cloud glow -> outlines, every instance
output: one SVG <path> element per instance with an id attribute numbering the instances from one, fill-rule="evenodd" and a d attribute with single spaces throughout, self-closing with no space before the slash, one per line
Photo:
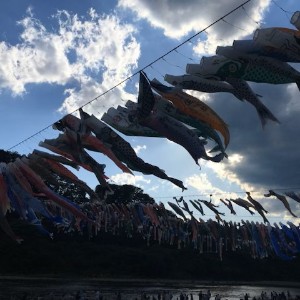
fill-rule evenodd
<path id="1" fill-rule="evenodd" d="M 0 53 L 3 63 L 0 67 L 0 89 L 10 89 L 15 97 L 26 93 L 26 85 L 44 83 L 62 85 L 72 82 L 73 87 L 65 89 L 66 98 L 59 111 L 70 112 L 109 89 L 129 76 L 136 67 L 140 52 L 140 46 L 134 36 L 136 31 L 133 26 L 121 23 L 117 16 L 111 15 L 99 15 L 91 8 L 89 13 L 83 18 L 65 11 L 60 11 L 53 18 L 58 22 L 58 29 L 54 32 L 48 30 L 38 19 L 34 18 L 32 10 L 28 10 L 27 16 L 17 23 L 22 27 L 21 42 L 15 45 L 11 45 L 5 42 L 0 42 Z M 127 96 L 123 90 L 124 86 L 115 90 L 107 96 L 113 100 L 110 104 L 114 103 Z"/>

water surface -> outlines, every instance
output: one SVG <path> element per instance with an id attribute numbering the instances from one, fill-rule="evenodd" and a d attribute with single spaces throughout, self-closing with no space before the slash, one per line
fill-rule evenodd
<path id="1" fill-rule="evenodd" d="M 117 280 L 65 278 L 47 278 L 7 277 L 2 276 L 0 279 L 0 300 L 21 299 L 26 295 L 30 299 L 75 299 L 75 295 L 80 295 L 82 299 L 96 299 L 99 294 L 103 295 L 104 299 L 111 300 L 116 299 L 117 292 L 121 292 L 122 300 L 141 299 L 142 292 L 147 295 L 156 296 L 160 293 L 166 292 L 173 295 L 173 299 L 177 299 L 181 292 L 194 295 L 194 300 L 198 298 L 199 290 L 206 294 L 209 289 L 211 292 L 211 300 L 214 300 L 216 294 L 220 295 L 222 299 L 235 300 L 243 298 L 247 292 L 251 299 L 254 297 L 259 298 L 262 292 L 266 292 L 269 297 L 272 291 L 279 293 L 288 291 L 294 299 L 300 292 L 300 284 L 294 283 L 284 283 L 280 282 L 274 283 L 265 283 L 261 282 L 257 283 L 237 284 L 236 282 L 216 283 L 206 283 L 193 281 L 151 280 Z"/>

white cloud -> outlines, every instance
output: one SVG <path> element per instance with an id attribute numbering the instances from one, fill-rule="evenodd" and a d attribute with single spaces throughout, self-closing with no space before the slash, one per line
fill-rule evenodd
<path id="1" fill-rule="evenodd" d="M 292 113 L 296 113 L 300 111 L 299 94 L 299 90 L 295 84 L 291 84 L 286 87 L 287 95 L 287 96 L 289 100 L 283 108 L 283 110 L 281 110 L 281 113 L 285 116 L 289 117 Z"/>
<path id="2" fill-rule="evenodd" d="M 119 0 L 118 6 L 125 9 L 130 9 L 136 14 L 138 18 L 147 20 L 153 27 L 162 29 L 165 35 L 169 37 L 178 39 L 189 34 L 201 31 L 245 1 L 228 0 L 210 1 L 205 1 L 192 0 L 187 3 L 179 0 L 154 1 L 138 0 Z M 224 20 L 209 28 L 209 34 L 204 42 L 200 42 L 194 49 L 197 53 L 213 53 L 217 44 L 228 44 L 233 38 L 237 39 L 250 34 L 258 27 L 258 23 L 262 20 L 264 12 L 268 7 L 270 0 L 261 0 L 259 1 L 251 2 L 247 4 L 242 8 L 228 16 Z"/>
<path id="3" fill-rule="evenodd" d="M 141 145 L 143 146 L 138 145 L 134 147 L 134 152 L 135 150 L 136 154 L 139 154 L 141 150 L 146 150 L 147 146 L 146 148 L 146 145 Z"/>
<path id="4" fill-rule="evenodd" d="M 206 195 L 213 194 L 218 194 L 222 193 L 222 190 L 218 188 L 215 187 L 213 183 L 210 182 L 208 178 L 206 173 L 202 173 L 204 174 L 195 174 L 185 179 L 185 183 L 187 187 L 192 187 L 197 190 L 202 194 L 208 196 Z"/>
<path id="5" fill-rule="evenodd" d="M 98 99 L 92 102 L 84 107 L 85 111 L 98 117 L 102 117 L 100 116 L 111 107 L 120 103 L 124 97 L 129 99 L 129 97 L 125 91 L 119 88 L 112 89 L 114 90 L 106 94 L 105 92 L 112 87 L 107 87 L 101 83 L 90 77 L 86 76 L 82 76 L 79 88 L 70 88 L 65 90 L 66 97 L 63 103 L 59 109 L 61 113 L 67 112 L 71 112 L 86 104 L 87 102 L 92 100 L 96 98 Z M 97 97 L 105 93 L 105 95 L 98 98 Z"/>
<path id="6" fill-rule="evenodd" d="M 149 187 L 147 191 L 149 192 L 147 193 L 152 192 L 156 192 L 160 190 L 160 186 L 158 185 L 155 185 L 151 186 L 150 189 Z"/>
<path id="7" fill-rule="evenodd" d="M 241 188 L 241 190 L 248 191 L 253 191 L 254 187 L 247 183 L 241 181 L 239 177 L 238 178 L 238 174 L 233 171 L 239 164 L 243 164 L 243 156 L 240 154 L 234 153 L 236 154 L 231 154 L 228 158 L 226 162 L 216 164 L 209 161 L 205 165 L 212 170 L 222 181 L 227 181 L 228 183 L 235 184 Z"/>
<path id="8" fill-rule="evenodd" d="M 63 85 L 71 82 L 73 86 L 65 90 L 66 98 L 60 110 L 64 112 L 70 112 L 108 90 L 128 77 L 137 65 L 137 61 L 140 55 L 140 47 L 134 36 L 136 31 L 132 25 L 124 24 L 114 15 L 98 15 L 95 10 L 90 9 L 88 15 L 83 18 L 65 11 L 60 11 L 52 19 L 58 23 L 58 28 L 56 32 L 50 31 L 37 19 L 33 17 L 32 10 L 28 10 L 26 17 L 17 23 L 23 28 L 20 38 L 21 42 L 13 46 L 4 42 L 0 42 L 0 54 L 3 62 L 0 67 L 0 89 L 10 89 L 15 96 L 26 92 L 26 85 L 30 83 L 49 83 Z M 105 96 L 99 105 L 94 104 L 99 109 L 109 97 L 113 104 L 117 102 L 122 98 L 131 98 L 123 91 L 125 83 Z"/>
<path id="9" fill-rule="evenodd" d="M 134 185 L 140 187 L 142 186 L 138 183 L 143 183 L 149 185 L 151 182 L 151 180 L 144 177 L 140 175 L 135 175 L 135 176 L 125 173 L 121 173 L 109 177 L 113 181 L 113 183 L 121 185 L 126 184 Z"/>

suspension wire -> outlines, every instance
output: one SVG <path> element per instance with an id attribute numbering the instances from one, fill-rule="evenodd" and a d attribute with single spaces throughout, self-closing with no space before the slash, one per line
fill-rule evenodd
<path id="1" fill-rule="evenodd" d="M 247 32 L 248 31 L 244 29 L 233 24 L 229 22 L 224 19 L 222 19 L 222 21 L 231 26 L 237 29 Z"/>
<path id="2" fill-rule="evenodd" d="M 262 217 L 258 214 L 253 215 L 249 214 L 250 215 L 234 215 L 234 217 L 234 218 L 238 219 L 243 218 L 260 218 Z M 208 214 L 202 215 L 202 214 L 197 212 L 193 212 L 193 216 L 206 218 L 209 217 L 213 217 L 216 215 L 214 214 Z M 281 218 L 283 217 L 277 216 L 273 216 L 267 215 L 268 219 Z M 222 216 L 222 218 L 227 217 L 233 217 L 229 215 Z"/>
<path id="3" fill-rule="evenodd" d="M 197 46 L 197 44 L 192 41 L 187 41 L 194 46 Z"/>
<path id="4" fill-rule="evenodd" d="M 285 13 L 287 13 L 291 15 L 295 12 L 288 11 L 281 7 L 275 0 L 271 0 L 272 2 L 273 3 L 280 9 Z"/>
<path id="5" fill-rule="evenodd" d="M 177 50 L 174 50 L 174 51 L 187 59 L 189 59 L 191 61 L 196 62 L 197 60 L 187 56 Z"/>
<path id="6" fill-rule="evenodd" d="M 253 0 L 246 0 L 246 1 L 230 11 L 223 16 L 218 19 L 200 31 L 196 33 L 164 54 L 156 59 L 137 71 L 132 74 L 114 86 L 97 96 L 80 107 L 76 109 L 70 113 L 68 114 L 73 114 L 81 108 L 82 108 L 88 105 L 97 100 L 101 97 L 105 95 L 130 79 L 137 75 L 142 71 L 147 68 L 152 66 L 152 65 L 179 48 L 203 32 L 206 32 L 206 30 L 213 26 L 217 23 L 225 18 L 242 7 L 246 4 L 252 1 Z M 53 123 L 49 125 L 30 136 L 22 141 L 11 147 L 7 149 L 9 151 L 20 145 L 22 143 L 27 141 L 35 136 L 40 133 L 51 127 L 52 127 Z"/>
<path id="7" fill-rule="evenodd" d="M 169 196 L 155 196 L 155 198 L 160 199 L 166 199 L 176 197 L 182 197 L 186 198 L 193 197 L 204 197 L 215 196 L 215 197 L 219 195 L 221 197 L 222 195 L 235 194 L 244 194 L 247 192 L 243 191 L 232 191 L 228 192 L 215 192 L 217 193 L 210 192 L 198 194 L 184 195 L 179 195 L 173 196 L 175 195 Z M 270 188 L 269 190 L 283 191 L 296 190 L 300 190 L 300 187 L 288 187 L 286 188 Z M 262 193 L 259 191 L 252 191 L 254 190 L 248 192 L 255 194 Z"/>
<path id="8" fill-rule="evenodd" d="M 248 13 L 244 7 L 244 5 L 242 8 L 247 17 L 259 26 L 260 26 L 260 22 L 259 21 L 255 21 Z"/>
<path id="9" fill-rule="evenodd" d="M 279 9 L 283 11 L 287 19 L 290 21 L 290 18 L 293 13 L 293 12 L 288 11 L 286 10 L 277 3 L 276 1 L 272 0 L 272 4 L 273 2 Z"/>
<path id="10" fill-rule="evenodd" d="M 25 139 L 13 146 L 7 149 L 7 151 L 9 151 L 15 148 L 23 143 L 24 143 L 31 139 L 35 136 L 39 134 L 52 127 L 53 123 L 50 125 L 49 125 L 42 129 L 32 135 Z"/>
<path id="11" fill-rule="evenodd" d="M 164 58 L 162 58 L 162 60 L 171 66 L 174 67 L 178 68 L 182 70 L 186 70 L 184 68 L 178 65 L 174 64 L 170 62 Z"/>
<path id="12" fill-rule="evenodd" d="M 151 64 L 150 67 L 153 71 L 157 73 L 164 79 L 164 74 L 162 74 L 159 70 L 155 69 Z"/>

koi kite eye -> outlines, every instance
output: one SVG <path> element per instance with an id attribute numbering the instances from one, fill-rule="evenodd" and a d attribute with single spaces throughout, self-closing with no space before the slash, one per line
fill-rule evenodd
<path id="1" fill-rule="evenodd" d="M 237 71 L 237 66 L 234 64 L 230 64 L 228 68 L 229 70 L 229 72 L 233 73 Z"/>
<path id="2" fill-rule="evenodd" d="M 112 138 L 116 138 L 117 136 L 117 134 L 113 131 L 111 131 L 110 135 Z"/>

